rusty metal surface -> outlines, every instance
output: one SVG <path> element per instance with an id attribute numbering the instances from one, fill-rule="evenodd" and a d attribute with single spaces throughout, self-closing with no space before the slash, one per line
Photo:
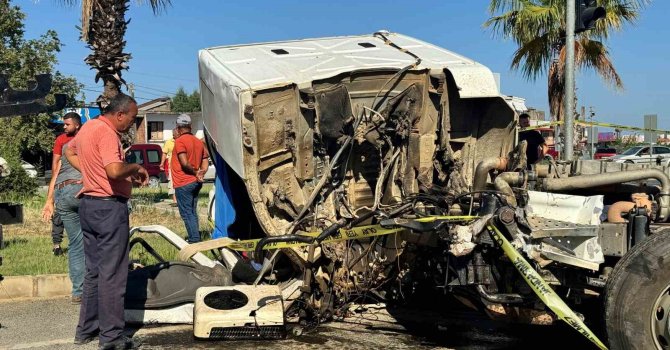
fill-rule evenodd
<path id="1" fill-rule="evenodd" d="M 596 225 L 582 225 L 569 222 L 549 219 L 536 216 L 529 216 L 527 220 L 531 227 L 531 238 L 558 237 L 593 237 L 597 236 L 598 226 Z"/>

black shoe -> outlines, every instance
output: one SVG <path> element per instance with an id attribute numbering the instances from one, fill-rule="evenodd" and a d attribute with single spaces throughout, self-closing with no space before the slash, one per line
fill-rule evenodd
<path id="1" fill-rule="evenodd" d="M 139 340 L 126 337 L 127 336 L 122 336 L 121 338 L 115 341 L 109 343 L 101 344 L 98 350 L 132 350 L 137 349 L 143 344 Z"/>
<path id="2" fill-rule="evenodd" d="M 97 335 L 92 335 L 87 337 L 81 338 L 75 336 L 74 340 L 74 344 L 77 345 L 84 345 L 89 343 L 97 338 Z"/>
<path id="3" fill-rule="evenodd" d="M 59 256 L 63 254 L 63 251 L 61 247 L 59 246 L 54 248 L 53 247 L 52 251 L 54 255 L 55 256 Z"/>

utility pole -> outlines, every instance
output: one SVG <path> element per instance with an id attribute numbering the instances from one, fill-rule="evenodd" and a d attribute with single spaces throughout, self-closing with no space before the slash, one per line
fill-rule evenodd
<path id="1" fill-rule="evenodd" d="M 135 96 L 135 90 L 133 82 L 128 84 L 128 90 L 131 98 L 132 97 L 134 100 Z"/>
<path id="2" fill-rule="evenodd" d="M 564 127 L 563 137 L 564 145 L 562 156 L 563 160 L 570 161 L 573 159 L 574 151 L 574 130 L 573 126 L 574 118 L 574 88 L 575 84 L 574 75 L 575 39 L 575 23 L 576 17 L 575 0 L 567 0 L 566 9 L 566 51 L 565 74 L 565 81 L 564 85 L 565 89 L 564 102 L 564 119 L 563 123 Z"/>
<path id="3" fill-rule="evenodd" d="M 594 118 L 595 114 L 593 110 L 593 109 L 592 105 L 589 112 L 591 124 L 590 126 L 591 150 L 591 159 L 594 159 L 595 152 L 594 143 L 594 138 L 598 136 L 594 134 L 594 124 L 593 126 Z"/>
<path id="4" fill-rule="evenodd" d="M 596 21 L 606 16 L 605 8 L 597 5 L 596 0 L 566 0 L 566 45 L 565 79 L 564 88 L 565 86 L 564 104 L 564 151 L 562 157 L 563 160 L 570 161 L 574 158 L 574 137 L 575 85 L 574 69 L 575 59 L 575 33 L 580 33 L 595 27 Z"/>

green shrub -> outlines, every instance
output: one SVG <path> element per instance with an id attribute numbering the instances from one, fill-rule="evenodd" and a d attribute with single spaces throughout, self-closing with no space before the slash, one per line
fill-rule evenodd
<path id="1" fill-rule="evenodd" d="M 37 193 L 38 185 L 36 178 L 31 178 L 21 166 L 20 160 L 9 158 L 11 159 L 6 159 L 10 167 L 11 172 L 8 176 L 0 177 L 0 193 L 2 198 L 25 198 L 34 196 Z"/>

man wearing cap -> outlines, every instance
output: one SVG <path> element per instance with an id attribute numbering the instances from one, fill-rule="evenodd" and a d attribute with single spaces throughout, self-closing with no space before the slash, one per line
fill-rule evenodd
<path id="1" fill-rule="evenodd" d="M 146 184 L 148 177 L 147 171 L 140 164 L 125 164 L 121 141 L 121 133 L 127 132 L 133 124 L 138 111 L 135 99 L 120 93 L 111 99 L 103 115 L 84 124 L 65 152 L 68 161 L 82 173 L 83 188 L 79 194 L 81 199 L 79 212 L 82 230 L 84 234 L 84 247 L 86 271 L 79 320 L 74 340 L 75 344 L 85 344 L 99 336 L 100 349 L 136 349 L 139 345 L 135 340 L 125 337 L 122 333 L 125 327 L 124 310 L 124 303 L 128 272 L 129 215 L 127 203 L 130 197 L 133 183 Z"/>
<path id="2" fill-rule="evenodd" d="M 176 123 L 179 135 L 176 139 L 171 161 L 172 178 L 178 205 L 180 215 L 184 221 L 188 236 L 187 241 L 190 243 L 195 243 L 200 241 L 199 226 L 198 221 L 197 208 L 198 196 L 204 180 L 204 175 L 208 167 L 208 159 L 209 155 L 202 141 L 197 138 L 192 134 L 191 119 L 189 115 L 185 114 L 178 115 Z"/>

